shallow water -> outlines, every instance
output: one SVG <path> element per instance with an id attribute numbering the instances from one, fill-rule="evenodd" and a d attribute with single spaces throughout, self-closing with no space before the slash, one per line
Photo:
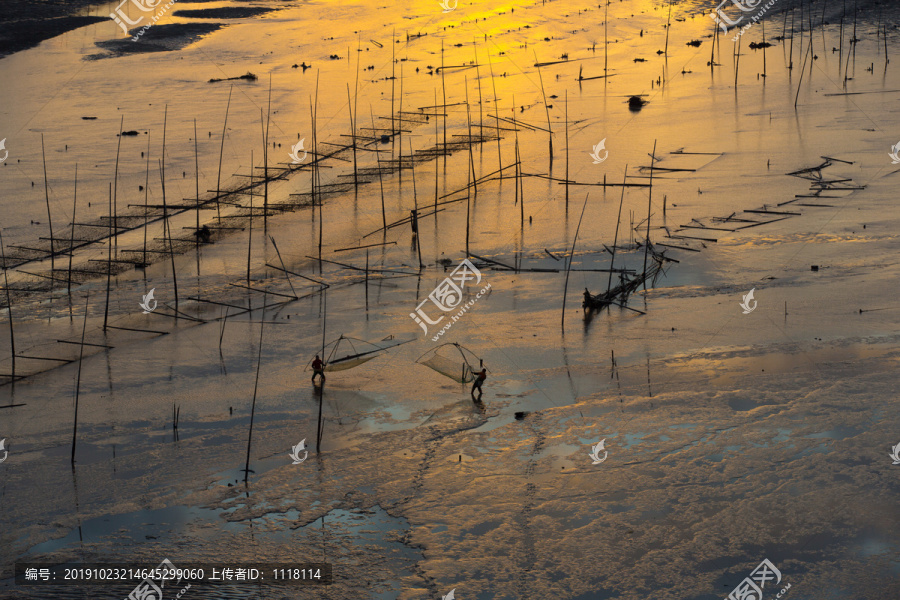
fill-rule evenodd
<path id="1" fill-rule="evenodd" d="M 253 3 L 276 11 L 238 20 L 176 51 L 107 55 L 96 43 L 124 37 L 112 20 L 79 29 L 0 60 L 8 87 L 0 121 L 10 154 L 0 170 L 4 244 L 27 246 L 48 235 L 39 133 L 44 134 L 51 213 L 56 231 L 70 221 L 74 168 L 79 165 L 77 221 L 106 215 L 120 122 L 141 134 L 122 138 L 115 205 L 143 204 L 147 142 L 150 138 L 150 203 L 161 202 L 158 167 L 166 105 L 166 191 L 170 203 L 215 189 L 225 106 L 232 89 L 220 188 L 234 189 L 262 166 L 262 124 L 272 84 L 269 165 L 289 162 L 288 149 L 302 137 L 313 151 L 310 103 L 318 79 L 318 152 L 349 141 L 351 106 L 357 106 L 359 130 L 390 114 L 393 80 L 396 113 L 444 104 L 440 74 L 428 75 L 429 66 L 451 65 L 478 60 L 478 69 L 446 69 L 447 138 L 467 134 L 467 117 L 488 136 L 501 117 L 554 131 L 551 162 L 547 132 L 522 126 L 517 137 L 524 174 L 566 177 L 581 184 L 611 181 L 647 182 L 654 142 L 658 167 L 695 171 L 653 172 L 653 190 L 629 187 L 623 195 L 618 244 L 643 240 L 648 202 L 654 243 L 668 232 L 709 239 L 679 242 L 701 251 L 670 249 L 666 276 L 628 303 L 646 315 L 616 308 L 586 320 L 579 306 L 583 288 L 602 289 L 608 268 L 622 189 L 570 185 L 567 208 L 564 185 L 534 176 L 523 178 L 523 210 L 512 178 L 481 182 L 470 203 L 469 251 L 482 257 L 557 274 L 480 268 L 491 289 L 443 337 L 472 349 L 489 369 L 483 412 L 471 404 L 468 388 L 414 363 L 436 345 L 408 315 L 447 274 L 435 261 L 466 256 L 466 198 L 418 222 L 423 271 L 408 224 L 366 237 L 382 226 L 381 186 L 375 177 L 358 190 L 326 197 L 320 216 L 307 208 L 267 218 L 265 237 L 258 220 L 174 259 L 180 312 L 220 320 L 226 309 L 187 296 L 230 304 L 227 321 L 173 320 L 175 281 L 168 260 L 112 277 L 108 318 L 112 325 L 160 333 L 104 329 L 106 277 L 76 286 L 70 306 L 65 290 L 18 299 L 12 309 L 19 354 L 77 360 L 79 341 L 88 291 L 87 341 L 115 348 L 88 347 L 82 362 L 75 471 L 69 467 L 77 364 L 19 358 L 17 368 L 35 375 L 0 390 L 0 423 L 10 456 L 0 467 L 0 597 L 113 597 L 113 590 L 16 590 L 8 578 L 16 560 L 139 562 L 329 560 L 339 575 L 327 594 L 347 598 L 471 598 L 722 598 L 766 557 L 779 567 L 794 599 L 833 597 L 897 598 L 897 484 L 888 454 L 899 424 L 888 407 L 896 389 L 898 311 L 894 310 L 897 230 L 889 156 L 898 75 L 884 59 L 875 16 L 860 17 L 854 54 L 837 54 L 840 27 L 831 15 L 812 37 L 817 59 L 800 72 L 809 33 L 786 40 L 762 52 L 746 49 L 763 34 L 759 23 L 744 34 L 736 82 L 731 38 L 721 37 L 709 70 L 711 21 L 699 4 L 675 6 L 665 60 L 666 6 L 636 0 L 609 4 L 609 79 L 576 80 L 603 74 L 603 9 L 569 3 L 465 3 L 445 14 L 432 2 L 382 6 L 370 3 Z M 402 219 L 440 196 L 466 187 L 471 158 L 465 150 L 383 177 L 387 222 Z M 330 373 L 322 396 L 325 434 L 315 452 L 318 400 L 304 369 L 324 338 L 416 338 L 351 371 Z M 821 164 L 823 155 L 838 158 L 822 175 L 867 187 L 779 208 L 774 205 L 810 193 L 810 182 L 785 173 Z M 381 147 L 383 161 L 443 142 L 444 118 L 432 116 Z M 763 207 L 802 214 L 735 232 L 678 228 Z M 272 205 L 310 189 L 306 167 L 267 186 Z M 323 259 L 419 274 L 371 277 L 317 260 L 320 218 L 323 225 Z M 491 141 L 474 146 L 471 163 L 480 177 L 498 169 L 497 144 Z M 324 162 L 323 184 L 352 179 L 352 152 Z M 264 591 L 196 586 L 190 597 L 256 598 Z M 565 264 L 588 192 L 568 284 L 565 329 L 560 328 Z M 98 243 L 75 252 L 76 267 L 107 259 L 107 246 Z M 50 265 L 32 264 L 8 272 L 12 285 L 32 281 Z M 502 165 L 513 164 L 517 134 L 501 130 Z M 171 231 L 188 237 L 198 215 L 190 211 L 171 220 Z M 142 229 L 119 235 L 116 252 L 143 247 Z M 640 270 L 642 250 L 617 251 L 614 264 Z M 307 280 L 268 268 L 282 260 L 289 271 L 328 282 L 326 294 Z M 142 315 L 137 302 L 153 287 L 159 312 Z M 293 466 L 288 451 L 305 438 L 310 458 Z M 593 466 L 587 452 L 604 438 L 609 459 Z M 235 6 L 232 2 L 179 3 L 178 11 Z M 753 287 L 759 307 L 743 315 L 738 302 Z M 8 337 L 0 340 L 0 372 L 11 369 Z M 636 93 L 650 101 L 640 112 L 629 112 L 625 100 Z M 603 138 L 609 159 L 594 165 L 589 152 Z M 254 416 L 248 483 L 243 482 L 251 411 Z M 284 589 L 283 598 L 320 597 L 315 589 Z M 206 82 L 251 71 L 258 81 Z M 767 40 L 782 32 L 778 12 L 767 25 Z M 197 122 L 199 185 L 194 181 L 194 118 Z M 376 166 L 373 152 L 359 152 L 360 166 Z M 150 241 L 164 235 L 161 222 L 148 227 Z M 172 12 L 164 25 L 195 22 Z M 570 62 L 534 68 L 567 52 Z M 114 8 L 106 3 L 87 12 L 105 17 Z M 261 196 L 233 198 L 260 207 Z M 172 406 L 181 407 L 176 437 Z"/>

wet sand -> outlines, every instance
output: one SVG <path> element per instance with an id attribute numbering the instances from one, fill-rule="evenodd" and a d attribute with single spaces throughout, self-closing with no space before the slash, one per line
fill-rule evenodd
<path id="1" fill-rule="evenodd" d="M 459 199 L 420 221 L 417 241 L 406 224 L 382 232 L 381 185 L 375 175 L 358 188 L 323 195 L 321 212 L 295 199 L 311 186 L 307 166 L 268 186 L 268 202 L 293 207 L 266 220 L 245 217 L 263 197 L 235 193 L 222 208 L 237 227 L 175 257 L 181 313 L 209 323 L 173 318 L 175 283 L 167 254 L 142 271 L 124 269 L 112 278 L 109 323 L 126 329 L 102 331 L 106 277 L 80 281 L 72 294 L 21 293 L 12 307 L 21 354 L 77 359 L 77 348 L 55 341 L 79 339 L 87 303 L 89 343 L 82 366 L 76 470 L 69 468 L 73 395 L 78 366 L 21 358 L 17 366 L 37 373 L 0 392 L 0 426 L 11 454 L 0 467 L 1 544 L 0 598 L 123 598 L 132 588 L 14 589 L 9 578 L 14 560 L 177 562 L 328 560 L 336 566 L 328 597 L 425 599 L 456 591 L 457 598 L 724 598 L 766 557 L 778 567 L 793 599 L 840 597 L 892 600 L 898 596 L 897 472 L 888 455 L 900 425 L 890 406 L 897 386 L 898 317 L 892 285 L 900 271 L 891 161 L 898 76 L 884 59 L 877 19 L 859 20 L 854 54 L 837 55 L 839 25 L 795 36 L 767 49 L 764 79 L 759 23 L 743 35 L 738 79 L 730 36 L 711 51 L 710 17 L 675 7 L 664 60 L 666 7 L 634 2 L 610 4 L 610 78 L 576 81 L 604 74 L 602 9 L 552 2 L 499 7 L 483 4 L 443 14 L 430 2 L 407 9 L 360 5 L 290 6 L 260 19 L 240 19 L 158 56 L 130 54 L 89 61 L 101 45 L 132 43 L 110 22 L 87 44 L 50 43 L 0 61 L 1 68 L 46 67 L 42 79 L 25 74 L 15 85 L 51 102 L 46 112 L 11 106 L 2 124 L 29 123 L 29 132 L 10 137 L 1 184 L 10 204 L 2 228 L 5 244 L 32 245 L 45 235 L 41 164 L 39 131 L 46 135 L 52 210 L 61 224 L 71 213 L 71 174 L 79 161 L 79 222 L 105 215 L 121 117 L 141 135 L 123 139 L 117 205 L 142 205 L 149 130 L 152 203 L 158 203 L 163 106 L 168 104 L 166 186 L 172 204 L 195 195 L 193 119 L 197 118 L 201 198 L 215 190 L 225 106 L 232 91 L 221 188 L 235 190 L 262 171 L 261 122 L 272 72 L 271 166 L 289 162 L 288 149 L 302 138 L 313 153 L 309 103 L 319 71 L 318 153 L 347 142 L 358 55 L 360 68 L 358 127 L 390 127 L 392 83 L 406 130 L 394 144 L 374 144 L 358 160 L 367 168 L 398 157 L 442 143 L 441 40 L 444 44 L 448 139 L 502 127 L 500 150 L 492 139 L 414 167 L 383 175 L 386 221 L 394 223 L 435 200 Z M 470 252 L 516 269 L 474 258 L 490 288 L 436 344 L 408 316 L 465 254 L 468 204 Z M 671 244 L 665 276 L 628 303 L 645 314 L 617 308 L 586 318 L 580 307 L 582 289 L 607 286 L 611 243 L 618 228 L 617 265 L 640 270 L 648 202 L 652 240 Z M 322 398 L 325 423 L 321 452 L 313 452 L 319 400 L 306 365 L 326 338 L 416 338 L 353 370 L 329 373 Z M 484 359 L 489 371 L 482 412 L 469 398 L 469 389 L 414 362 L 444 341 L 458 341 Z M 565 178 L 568 145 L 569 206 L 561 182 L 526 176 L 520 199 L 513 178 L 484 180 L 466 202 L 469 168 L 484 176 L 514 162 L 516 136 L 509 121 L 516 120 L 524 173 Z M 196 598 L 321 598 L 316 589 L 196 586 L 189 591 Z M 848 187 L 815 193 L 816 182 L 787 174 L 822 164 L 824 155 L 835 159 L 821 174 Z M 352 153 L 344 150 L 323 169 L 323 184 L 352 181 Z M 560 327 L 565 266 L 586 193 L 590 192 L 569 276 L 565 328 Z M 646 183 L 655 142 L 654 188 L 627 188 L 617 229 L 621 189 L 586 186 L 607 180 Z M 242 470 L 259 356 L 261 360 L 248 485 Z M 12 284 L 34 283 L 50 268 L 45 260 L 9 272 Z M 103 242 L 76 251 L 79 268 L 102 263 L 111 251 Z M 317 260 L 320 221 L 324 231 L 323 259 L 387 270 L 368 274 Z M 142 246 L 143 229 L 119 235 L 115 257 Z M 190 210 L 171 220 L 175 236 L 188 237 L 198 215 Z M 48 89 L 74 69 L 80 69 L 59 103 Z M 303 465 L 292 465 L 289 450 L 304 437 L 311 451 Z M 136 303 L 153 287 L 161 306 L 144 315 Z M 603 438 L 609 458 L 595 465 L 587 454 Z M 146 33 L 184 27 L 191 21 L 174 16 Z M 588 154 L 602 138 L 610 155 L 597 165 Z M 759 306 L 744 315 L 739 302 L 752 287 Z M 768 41 L 781 34 L 780 12 L 765 24 Z M 638 113 L 629 110 L 627 100 L 637 93 L 649 101 Z M 9 346 L 0 344 L 0 371 L 9 372 Z M 251 71 L 260 79 L 208 84 Z M 159 221 L 148 227 L 151 243 L 166 235 Z M 396 55 L 391 63 L 391 32 L 398 22 Z M 181 409 L 177 437 L 172 426 L 173 406 Z M 215 225 L 215 207 L 198 216 Z"/>

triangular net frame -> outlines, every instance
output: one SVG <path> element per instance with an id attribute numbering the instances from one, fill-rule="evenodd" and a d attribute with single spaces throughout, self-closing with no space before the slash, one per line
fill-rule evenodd
<path id="1" fill-rule="evenodd" d="M 456 343 L 446 343 L 426 352 L 415 361 L 459 383 L 468 383 L 474 380 L 477 373 L 480 369 L 481 359 L 466 348 Z"/>
<path id="2" fill-rule="evenodd" d="M 348 337 L 342 336 L 325 346 L 325 364 L 324 371 L 330 372 L 347 370 L 363 364 L 377 357 L 384 351 L 403 342 L 391 341 L 389 346 Z M 387 342 L 393 339 L 393 335 L 380 341 Z"/>

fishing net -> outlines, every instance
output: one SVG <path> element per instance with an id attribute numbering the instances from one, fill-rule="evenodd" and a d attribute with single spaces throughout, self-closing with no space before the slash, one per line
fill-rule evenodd
<path id="1" fill-rule="evenodd" d="M 329 372 L 346 370 L 358 366 L 375 358 L 378 357 L 378 354 L 371 354 L 367 356 L 352 358 L 343 358 L 335 359 L 325 365 L 324 370 Z"/>
<path id="2" fill-rule="evenodd" d="M 476 366 L 481 362 L 474 354 L 457 344 L 445 344 L 425 354 L 416 361 L 449 378 L 460 383 L 467 383 L 475 380 Z"/>
<path id="3" fill-rule="evenodd" d="M 381 355 L 381 353 L 392 347 L 405 343 L 411 340 L 394 340 L 393 336 L 389 336 L 376 343 L 343 336 L 326 346 L 324 371 L 330 372 L 347 370 L 363 364 Z M 311 362 L 307 369 L 311 369 Z"/>

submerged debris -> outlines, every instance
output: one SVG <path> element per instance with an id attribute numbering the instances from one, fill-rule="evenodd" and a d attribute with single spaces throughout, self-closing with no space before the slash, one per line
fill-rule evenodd
<path id="1" fill-rule="evenodd" d="M 219 82 L 223 81 L 240 80 L 244 80 L 255 81 L 259 78 L 256 75 L 248 71 L 246 74 L 237 77 L 225 78 L 213 78 L 209 80 L 209 83 Z"/>
<path id="2" fill-rule="evenodd" d="M 629 108 L 632 110 L 640 110 L 648 102 L 637 96 L 631 96 L 628 101 Z"/>

